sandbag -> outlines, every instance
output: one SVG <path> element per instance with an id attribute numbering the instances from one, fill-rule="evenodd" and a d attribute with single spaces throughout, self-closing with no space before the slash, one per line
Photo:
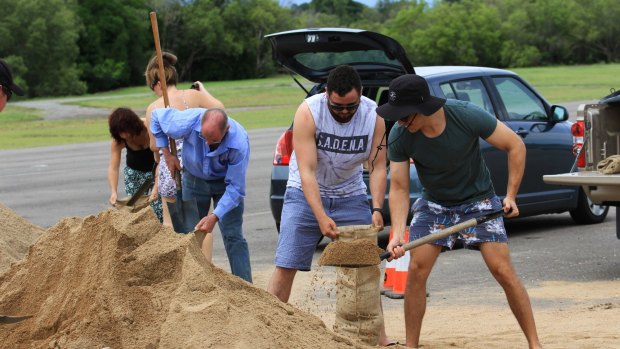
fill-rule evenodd
<path id="1" fill-rule="evenodd" d="M 377 345 L 381 328 L 383 324 L 383 317 L 380 302 L 380 265 L 359 268 L 351 268 L 337 267 L 336 294 L 336 314 L 334 326 L 334 331 L 347 336 L 356 338 L 370 345 Z M 339 227 L 339 239 L 346 241 L 352 241 L 358 239 L 368 239 L 377 244 L 377 229 L 370 225 L 351 226 Z"/>
<path id="2" fill-rule="evenodd" d="M 613 174 L 620 173 L 620 155 L 612 155 L 600 161 L 597 165 L 597 171 L 602 174 Z"/>

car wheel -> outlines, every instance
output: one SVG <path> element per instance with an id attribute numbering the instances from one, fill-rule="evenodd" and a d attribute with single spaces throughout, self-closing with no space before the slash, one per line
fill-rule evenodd
<path id="1" fill-rule="evenodd" d="M 581 188 L 579 190 L 577 208 L 569 212 L 573 220 L 578 224 L 593 224 L 602 222 L 606 217 L 608 213 L 609 206 L 599 205 L 593 203 L 587 196 Z"/>

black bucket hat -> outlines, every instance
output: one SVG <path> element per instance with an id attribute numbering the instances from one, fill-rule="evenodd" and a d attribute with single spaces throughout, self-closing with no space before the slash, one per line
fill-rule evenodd
<path id="1" fill-rule="evenodd" d="M 11 90 L 14 93 L 22 97 L 24 94 L 23 90 L 18 86 L 14 84 L 12 74 L 9 66 L 4 60 L 0 59 L 0 85 Z"/>
<path id="2" fill-rule="evenodd" d="M 388 102 L 380 106 L 376 110 L 377 114 L 387 120 L 393 121 L 397 121 L 414 113 L 420 113 L 427 116 L 431 115 L 444 105 L 446 99 L 435 97 L 430 94 L 427 82 L 423 77 L 413 74 L 406 74 L 392 80 L 389 86 L 389 95 Z"/>

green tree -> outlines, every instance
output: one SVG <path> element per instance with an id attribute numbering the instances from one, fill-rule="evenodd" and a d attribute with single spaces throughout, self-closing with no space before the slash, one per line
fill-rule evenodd
<path id="1" fill-rule="evenodd" d="M 312 0 L 309 5 L 310 10 L 312 10 L 318 13 L 329 14 L 336 16 L 342 24 L 346 26 L 357 20 L 361 19 L 362 14 L 366 6 L 353 0 Z"/>
<path id="2" fill-rule="evenodd" d="M 144 68 L 152 50 L 153 42 L 150 29 L 149 12 L 141 0 L 78 0 L 78 13 L 82 22 L 82 28 L 78 42 L 80 49 L 78 63 L 90 91 L 99 91 L 142 83 Z"/>
<path id="3" fill-rule="evenodd" d="M 500 63 L 496 53 L 501 45 L 501 35 L 497 29 L 500 25 L 498 13 L 495 8 L 487 6 L 479 0 L 465 0 L 457 2 L 444 2 L 434 7 L 429 9 L 424 2 L 414 3 L 406 9 L 398 13 L 395 18 L 387 23 L 388 33 L 399 41 L 406 49 L 414 65 L 444 64 L 449 65 L 481 65 L 496 66 Z"/>
<path id="4" fill-rule="evenodd" d="M 578 18 L 576 25 L 575 32 L 581 47 L 573 52 L 573 56 L 579 57 L 581 62 L 587 63 L 608 62 L 620 62 L 620 7 L 617 0 L 577 0 L 577 7 Z"/>
<path id="5" fill-rule="evenodd" d="M 515 0 L 508 0 L 496 3 L 502 18 L 501 30 L 505 39 L 501 51 L 502 63 L 507 66 L 526 66 L 569 63 L 574 62 L 573 55 L 579 44 L 575 30 L 584 18 L 580 13 L 575 0 L 533 0 L 529 1 Z"/>
<path id="6" fill-rule="evenodd" d="M 77 42 L 79 26 L 79 21 L 75 14 L 75 2 L 71 0 L 50 0 L 46 1 L 28 0 L 15 1 L 7 0 L 0 0 L 0 33 L 2 37 L 0 45 L 0 56 L 15 56 L 14 60 L 21 59 L 20 78 L 25 82 L 30 96 L 53 96 L 85 93 L 86 84 L 80 80 L 80 72 L 75 62 L 79 53 Z"/>
<path id="7" fill-rule="evenodd" d="M 178 49 L 180 61 L 182 61 L 182 75 L 190 79 L 238 79 L 264 76 L 274 71 L 270 56 L 270 50 L 268 42 L 263 39 L 264 35 L 274 32 L 289 29 L 291 21 L 290 10 L 280 7 L 276 0 L 230 0 L 226 1 L 198 0 L 193 2 L 184 8 L 183 16 L 184 38 Z"/>

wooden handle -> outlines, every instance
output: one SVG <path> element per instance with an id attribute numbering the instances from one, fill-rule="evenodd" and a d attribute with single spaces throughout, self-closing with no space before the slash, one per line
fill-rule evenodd
<path id="1" fill-rule="evenodd" d="M 150 12 L 150 17 L 154 41 L 156 52 L 156 56 L 158 64 L 158 75 L 164 101 L 164 105 L 166 108 L 170 106 L 169 99 L 167 92 L 167 89 L 165 73 L 163 61 L 163 55 L 161 50 L 157 19 L 155 11 Z M 176 144 L 175 140 L 169 137 L 169 145 L 171 154 L 176 157 L 177 155 L 177 151 Z M 180 175 L 177 171 L 173 175 L 177 184 L 177 188 L 181 188 L 181 182 Z"/>
<path id="2" fill-rule="evenodd" d="M 494 212 L 477 218 L 473 218 L 455 225 L 434 233 L 428 235 L 419 239 L 410 242 L 403 245 L 404 250 L 407 251 L 424 244 L 429 243 L 448 236 L 455 233 L 465 229 L 469 228 L 498 217 L 503 214 L 503 210 L 499 210 Z M 386 251 L 381 254 L 380 257 L 381 260 L 387 259 L 390 255 L 390 253 Z"/>
<path id="3" fill-rule="evenodd" d="M 159 81 L 161 85 L 164 102 L 165 107 L 170 107 L 167 91 L 164 66 L 163 61 L 163 57 L 160 44 L 160 39 L 158 29 L 157 18 L 155 12 L 150 12 L 150 16 L 155 46 L 158 65 L 158 71 Z"/>

